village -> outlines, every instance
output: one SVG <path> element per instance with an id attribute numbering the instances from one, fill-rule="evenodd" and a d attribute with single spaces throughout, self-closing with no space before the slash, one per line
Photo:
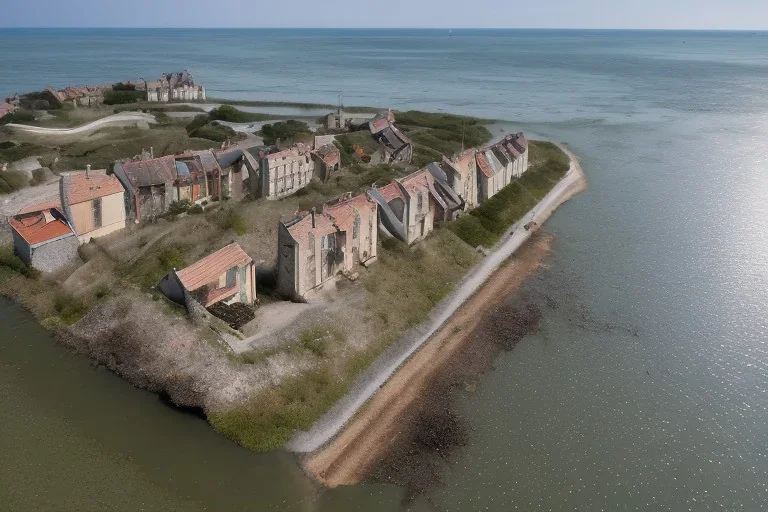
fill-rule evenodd
<path id="1" fill-rule="evenodd" d="M 42 273 L 42 278 L 14 280 L 3 291 L 42 315 L 95 335 L 83 325 L 111 300 L 131 296 L 158 315 L 175 310 L 212 335 L 214 344 L 230 354 L 229 378 L 241 382 L 246 369 L 251 382 L 238 397 L 191 400 L 204 409 L 216 427 L 226 435 L 256 449 L 276 447 L 287 440 L 285 431 L 275 439 L 250 441 L 226 425 L 230 418 L 213 414 L 269 389 L 268 382 L 296 378 L 318 385 L 310 376 L 335 364 L 328 359 L 338 353 L 344 382 L 358 373 L 407 328 L 415 326 L 507 229 L 547 193 L 568 168 L 568 158 L 551 144 L 528 141 L 521 131 L 494 136 L 475 119 L 449 115 L 387 110 L 349 113 L 340 104 L 315 131 L 260 141 L 252 136 L 227 138 L 214 147 L 158 155 L 152 146 L 133 156 L 126 155 L 102 167 L 58 172 L 58 197 L 26 205 L 8 217 L 14 253 L 30 271 L 20 270 L 26 276 Z M 137 88 L 143 101 L 165 103 L 205 100 L 205 91 L 185 72 Z M 51 92 L 82 109 L 100 105 L 107 89 L 72 88 Z M 266 363 L 270 378 L 250 370 Z M 44 281 L 55 283 L 56 293 L 42 291 Z M 36 305 L 46 293 L 53 295 L 47 307 Z M 322 380 L 322 393 L 336 385 L 330 380 Z M 316 417 L 328 404 L 320 404 L 308 416 Z M 361 326 L 352 317 L 364 315 Z M 536 230 L 532 221 L 523 228 Z"/>

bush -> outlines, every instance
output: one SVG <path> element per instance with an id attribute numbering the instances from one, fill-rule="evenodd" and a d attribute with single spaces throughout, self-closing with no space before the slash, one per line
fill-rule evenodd
<path id="1" fill-rule="evenodd" d="M 0 119 L 0 125 L 12 123 L 17 123 L 22 124 L 29 123 L 35 121 L 36 117 L 33 111 L 23 109 L 18 109 Z"/>
<path id="2" fill-rule="evenodd" d="M 29 266 L 22 260 L 13 253 L 13 249 L 11 244 L 0 249 L 0 267 L 4 267 L 6 269 L 29 278 L 36 278 L 41 274 L 38 270 Z"/>
<path id="3" fill-rule="evenodd" d="M 36 169 L 32 171 L 32 178 L 29 182 L 30 186 L 34 186 L 42 184 L 47 180 L 48 176 L 47 171 L 41 168 L 40 169 Z"/>
<path id="4" fill-rule="evenodd" d="M 236 137 L 237 133 L 231 127 L 217 124 L 207 124 L 200 127 L 190 134 L 190 136 L 211 140 L 217 142 L 223 142 L 229 139 Z"/>
<path id="5" fill-rule="evenodd" d="M 210 120 L 219 120 L 236 123 L 246 123 L 266 120 L 273 116 L 269 116 L 264 114 L 244 112 L 237 109 L 229 105 L 222 105 L 209 112 L 208 116 Z"/>
<path id="6" fill-rule="evenodd" d="M 189 207 L 188 213 L 194 215 L 198 214 L 202 214 L 204 211 L 203 207 L 200 205 L 195 205 L 190 208 Z"/>
<path id="7" fill-rule="evenodd" d="M 117 105 L 135 103 L 144 100 L 144 94 L 142 91 L 128 90 L 112 90 L 106 90 L 104 94 L 104 104 L 109 105 Z"/>
<path id="8" fill-rule="evenodd" d="M 187 212 L 191 206 L 191 202 L 187 199 L 183 199 L 181 200 L 173 201 L 169 206 L 168 210 L 168 214 L 173 215 L 178 215 Z"/>
<path id="9" fill-rule="evenodd" d="M 194 117 L 186 126 L 187 133 L 191 136 L 195 131 L 209 123 L 210 120 L 208 114 L 199 114 Z"/>
<path id="10" fill-rule="evenodd" d="M 26 173 L 19 171 L 7 171 L 0 174 L 0 194 L 4 194 L 19 190 L 29 185 L 29 179 Z"/>
<path id="11" fill-rule="evenodd" d="M 270 145 L 276 143 L 277 139 L 284 141 L 294 140 L 300 136 L 311 136 L 311 131 L 308 125 L 303 122 L 295 120 L 287 120 L 289 121 L 279 122 L 272 124 L 266 124 L 262 126 L 261 133 L 265 143 Z"/>
<path id="12" fill-rule="evenodd" d="M 217 212 L 215 219 L 216 224 L 223 230 L 233 230 L 237 235 L 241 236 L 247 234 L 247 223 L 244 217 L 243 217 L 232 209 L 228 209 L 223 211 Z"/>
<path id="13" fill-rule="evenodd" d="M 54 301 L 54 307 L 60 318 L 67 324 L 74 324 L 88 313 L 88 306 L 81 300 L 61 290 L 55 294 Z"/>
<path id="14" fill-rule="evenodd" d="M 34 110 L 60 109 L 60 104 L 57 98 L 48 90 L 41 91 L 28 93 L 22 96 L 20 102 L 21 109 Z"/>

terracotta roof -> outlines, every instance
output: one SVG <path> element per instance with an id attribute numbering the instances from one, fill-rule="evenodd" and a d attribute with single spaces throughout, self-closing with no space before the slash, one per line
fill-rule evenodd
<path id="1" fill-rule="evenodd" d="M 312 227 L 312 213 L 306 214 L 299 220 L 294 219 L 293 223 L 286 227 L 294 240 L 300 243 L 306 243 L 308 233 L 312 232 L 317 237 L 337 231 L 335 225 L 328 216 L 322 213 L 315 212 L 315 228 Z M 320 243 L 319 240 L 315 242 Z"/>
<path id="2" fill-rule="evenodd" d="M 514 136 L 512 143 L 519 149 L 523 152 L 527 150 L 528 142 L 522 131 Z"/>
<path id="3" fill-rule="evenodd" d="M 60 199 L 54 199 L 49 201 L 33 204 L 25 207 L 20 210 L 17 215 L 28 213 L 38 212 L 52 208 L 61 209 L 61 203 Z"/>
<path id="4" fill-rule="evenodd" d="M 510 142 L 506 142 L 505 146 L 507 150 L 512 156 L 516 158 L 520 156 L 521 154 L 519 150 Z"/>
<path id="5" fill-rule="evenodd" d="M 385 129 L 389 126 L 389 121 L 386 116 L 384 117 L 378 117 L 371 121 L 370 122 L 370 128 L 371 132 L 375 134 L 380 132 Z"/>
<path id="6" fill-rule="evenodd" d="M 121 164 L 122 168 L 131 184 L 135 187 L 143 187 L 163 184 L 167 182 L 172 182 L 177 178 L 177 174 L 174 156 L 170 155 L 150 160 L 142 161 L 130 161 Z"/>
<path id="7" fill-rule="evenodd" d="M 397 197 L 404 199 L 402 191 L 399 185 L 394 182 L 390 183 L 377 189 L 379 193 L 387 203 L 388 202 Z"/>
<path id="8" fill-rule="evenodd" d="M 247 255 L 237 243 L 233 243 L 209 255 L 176 273 L 183 286 L 189 291 L 193 291 L 207 284 L 217 282 L 220 276 L 231 268 L 247 265 L 253 261 L 251 257 Z"/>
<path id="9" fill-rule="evenodd" d="M 340 152 L 336 146 L 332 144 L 327 144 L 316 149 L 316 153 L 323 157 L 328 155 L 339 154 Z"/>
<path id="10" fill-rule="evenodd" d="M 401 179 L 401 182 L 405 187 L 417 189 L 423 192 L 429 190 L 430 181 L 433 179 L 431 174 L 426 168 L 415 172 Z"/>
<path id="11" fill-rule="evenodd" d="M 74 234 L 67 223 L 63 220 L 65 215 L 59 210 L 51 207 L 51 209 L 25 214 L 17 215 L 9 218 L 9 224 L 28 244 L 32 246 L 44 243 L 55 239 L 61 237 Z"/>
<path id="12" fill-rule="evenodd" d="M 114 175 L 107 175 L 106 170 L 91 170 L 86 176 L 86 172 L 68 173 L 62 173 L 61 178 L 67 194 L 67 201 L 71 204 L 76 204 L 102 197 L 124 192 L 122 185 Z"/>
<path id="13" fill-rule="evenodd" d="M 485 156 L 481 151 L 476 154 L 476 161 L 478 166 L 486 177 L 493 177 L 494 173 L 489 164 Z"/>

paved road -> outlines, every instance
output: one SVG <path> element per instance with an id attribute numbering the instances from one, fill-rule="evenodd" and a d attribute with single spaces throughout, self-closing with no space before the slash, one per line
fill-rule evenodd
<path id="1" fill-rule="evenodd" d="M 396 345 L 395 349 L 389 351 L 360 377 L 351 391 L 335 404 L 333 408 L 315 423 L 309 431 L 297 433 L 286 446 L 289 450 L 302 453 L 315 451 L 324 445 L 340 432 L 343 427 L 413 353 L 419 349 L 493 273 L 496 269 L 520 247 L 533 233 L 524 229 L 524 225 L 532 220 L 541 226 L 558 206 L 586 188 L 586 182 L 582 169 L 573 155 L 569 153 L 572 159 L 571 167 L 562 180 L 529 212 L 517 223 L 513 225 L 491 253 L 480 262 L 458 285 L 452 294 L 438 305 L 429 320 L 419 329 L 407 335 L 409 343 Z"/>
<path id="2" fill-rule="evenodd" d="M 58 128 L 42 127 L 10 123 L 5 125 L 17 132 L 31 134 L 51 136 L 59 136 L 86 135 L 95 131 L 106 127 L 125 126 L 133 125 L 142 122 L 150 124 L 156 123 L 154 115 L 138 112 L 124 112 L 99 119 L 78 127 L 70 128 Z"/>

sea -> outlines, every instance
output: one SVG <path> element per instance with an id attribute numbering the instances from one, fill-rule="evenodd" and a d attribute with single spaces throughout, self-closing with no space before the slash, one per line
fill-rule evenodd
<path id="1" fill-rule="evenodd" d="M 282 102 L 338 103 L 457 113 L 495 119 L 494 136 L 512 130 L 564 143 L 581 158 L 590 189 L 560 208 L 543 228 L 555 236 L 553 253 L 521 293 L 543 305 L 541 328 L 501 355 L 470 391 L 457 394 L 456 406 L 470 427 L 469 443 L 443 458 L 443 481 L 412 501 L 395 485 L 366 484 L 321 491 L 310 482 L 289 452 L 254 454 L 217 435 L 200 417 L 178 410 L 59 345 L 27 313 L 8 301 L 0 302 L 0 500 L 1 510 L 228 511 L 485 511 L 766 510 L 768 500 L 768 32 L 736 32 L 529 30 L 254 30 L 0 29 L 0 96 L 51 86 L 108 83 L 188 69 L 211 97 Z"/>

